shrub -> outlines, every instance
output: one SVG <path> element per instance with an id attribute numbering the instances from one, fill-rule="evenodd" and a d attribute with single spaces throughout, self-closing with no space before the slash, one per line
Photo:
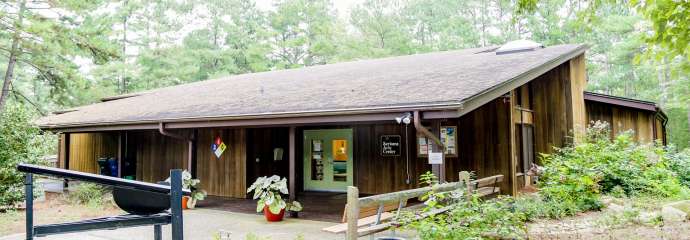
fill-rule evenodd
<path id="1" fill-rule="evenodd" d="M 100 185 L 92 183 L 80 183 L 73 188 L 69 193 L 69 198 L 71 202 L 78 204 L 82 204 L 86 205 L 90 207 L 99 208 L 103 207 L 107 200 L 107 189 Z"/>
<path id="2" fill-rule="evenodd" d="M 690 148 L 688 148 L 683 151 L 678 151 L 672 146 L 667 149 L 668 153 L 667 157 L 669 164 L 670 169 L 675 173 L 681 183 L 682 184 L 687 187 L 690 187 Z"/>
<path id="3" fill-rule="evenodd" d="M 7 105 L 4 110 L 0 115 L 0 206 L 6 206 L 13 207 L 14 204 L 24 199 L 23 183 L 24 179 L 24 175 L 16 170 L 16 164 L 23 163 L 41 164 L 43 156 L 51 152 L 56 144 L 54 135 L 41 133 L 40 129 L 31 123 L 32 115 L 27 111 L 19 106 L 13 105 Z"/>
<path id="4" fill-rule="evenodd" d="M 608 194 L 628 196 L 652 196 L 664 198 L 672 198 L 688 193 L 687 187 L 681 184 L 672 168 L 673 162 L 668 158 L 679 158 L 660 146 L 648 145 L 640 145 L 633 141 L 633 132 L 620 133 L 611 141 L 607 123 L 596 122 L 591 125 L 580 144 L 557 149 L 555 153 L 550 155 L 542 155 L 542 161 L 545 170 L 539 181 L 540 195 L 552 210 L 546 211 L 546 215 L 552 217 L 559 217 L 572 215 L 578 212 L 600 208 L 599 194 Z M 678 168 L 685 166 L 683 160 L 677 160 Z"/>
<path id="5" fill-rule="evenodd" d="M 526 230 L 524 223 L 525 215 L 515 210 L 513 197 L 501 197 L 487 201 L 483 201 L 475 197 L 470 201 L 465 200 L 464 191 L 460 189 L 452 192 L 440 193 L 432 191 L 420 197 L 420 200 L 424 201 L 425 207 L 419 212 L 405 212 L 398 220 L 407 228 L 415 229 L 421 239 L 467 239 L 500 238 L 520 239 L 525 238 Z M 438 184 L 437 179 L 432 173 L 428 172 L 420 176 L 420 181 L 427 185 L 433 185 Z M 426 218 L 418 219 L 420 213 L 428 214 L 445 207 L 449 208 L 444 214 L 434 214 Z"/>

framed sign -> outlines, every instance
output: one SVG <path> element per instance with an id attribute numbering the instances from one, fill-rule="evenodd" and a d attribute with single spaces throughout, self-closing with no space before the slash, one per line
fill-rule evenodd
<path id="1" fill-rule="evenodd" d="M 457 155 L 457 127 L 455 126 L 441 126 L 440 131 L 440 139 L 443 144 L 446 148 L 444 154 L 451 157 L 456 157 Z"/>
<path id="2" fill-rule="evenodd" d="M 382 134 L 380 143 L 381 149 L 381 156 L 400 156 L 401 154 L 401 136 L 399 135 L 383 135 Z"/>

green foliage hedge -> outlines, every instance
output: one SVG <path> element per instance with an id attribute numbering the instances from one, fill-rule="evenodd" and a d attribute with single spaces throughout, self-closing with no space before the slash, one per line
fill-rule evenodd
<path id="1" fill-rule="evenodd" d="M 32 115 L 20 106 L 12 105 L 7 105 L 5 110 L 0 115 L 0 206 L 13 207 L 14 204 L 24 199 L 23 184 L 23 174 L 16 170 L 16 165 L 21 162 L 28 163 L 42 163 L 42 156 L 50 153 L 56 147 L 55 136 L 48 134 L 42 134 L 40 130 L 36 126 L 31 123 Z"/>
<path id="2" fill-rule="evenodd" d="M 600 209 L 601 205 L 598 198 L 602 194 L 622 195 L 627 197 L 650 196 L 661 198 L 677 198 L 689 195 L 688 185 L 682 185 L 683 171 L 687 172 L 690 165 L 686 155 L 659 145 L 641 145 L 633 141 L 633 132 L 627 132 L 621 133 L 611 140 L 609 127 L 605 123 L 597 122 L 589 127 L 585 136 L 579 144 L 559 149 L 552 155 L 543 155 L 542 159 L 545 169 L 539 180 L 540 194 L 543 200 L 553 205 L 563 205 L 559 212 L 554 212 L 546 215 L 553 217 L 558 217 L 570 215 L 583 211 Z"/>
<path id="3" fill-rule="evenodd" d="M 475 199 L 469 202 L 463 200 L 461 192 L 449 194 L 430 193 L 436 199 L 421 212 L 429 212 L 444 206 L 451 206 L 451 211 L 420 220 L 414 217 L 420 213 L 406 214 L 401 222 L 408 223 L 407 227 L 417 230 L 421 239 L 485 239 L 498 238 L 521 239 L 527 237 L 525 223 L 540 218 L 560 218 L 581 212 L 600 209 L 602 204 L 599 198 L 603 195 L 615 195 L 622 197 L 652 199 L 690 199 L 690 148 L 683 151 L 676 151 L 674 147 L 666 147 L 659 145 L 641 145 L 633 141 L 633 132 L 621 133 L 611 140 L 608 125 L 598 122 L 590 126 L 586 133 L 577 145 L 556 149 L 554 154 L 542 155 L 543 172 L 538 181 L 539 190 L 538 194 L 522 195 L 516 198 L 510 197 L 501 197 L 485 201 Z M 423 179 L 430 179 L 429 175 L 423 175 Z"/>

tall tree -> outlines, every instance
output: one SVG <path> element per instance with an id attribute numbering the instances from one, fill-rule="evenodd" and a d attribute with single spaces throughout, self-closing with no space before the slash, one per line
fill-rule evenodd
<path id="1" fill-rule="evenodd" d="M 275 63 L 277 68 L 292 68 L 300 66 L 308 66 L 330 62 L 336 52 L 334 33 L 337 18 L 330 1 L 326 0 L 278 0 L 275 5 L 275 11 L 269 12 L 269 24 L 272 31 L 271 42 L 273 46 L 272 58 Z"/>
<path id="2" fill-rule="evenodd" d="M 102 21 L 89 12 L 99 6 L 100 1 L 85 2 L 77 1 L 33 1 L 21 0 L 19 1 L 4 1 L 0 7 L 0 28 L 7 30 L 3 37 L 9 37 L 8 46 L 0 46 L 0 50 L 4 51 L 7 58 L 7 65 L 5 70 L 0 98 L 0 111 L 2 110 L 12 89 L 17 70 L 21 68 L 29 68 L 36 73 L 35 76 L 50 84 L 54 89 L 50 93 L 60 101 L 70 101 L 69 94 L 63 94 L 73 85 L 73 81 L 79 81 L 81 75 L 75 62 L 77 57 L 87 58 L 98 64 L 103 63 L 118 56 L 107 36 L 111 28 L 96 23 Z"/>

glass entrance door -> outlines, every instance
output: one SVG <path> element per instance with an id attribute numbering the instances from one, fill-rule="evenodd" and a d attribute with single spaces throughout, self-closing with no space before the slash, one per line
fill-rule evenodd
<path id="1" fill-rule="evenodd" d="M 324 130 L 304 130 L 304 185 L 305 190 L 345 192 L 347 187 L 353 184 L 353 152 L 352 129 L 326 129 Z"/>

